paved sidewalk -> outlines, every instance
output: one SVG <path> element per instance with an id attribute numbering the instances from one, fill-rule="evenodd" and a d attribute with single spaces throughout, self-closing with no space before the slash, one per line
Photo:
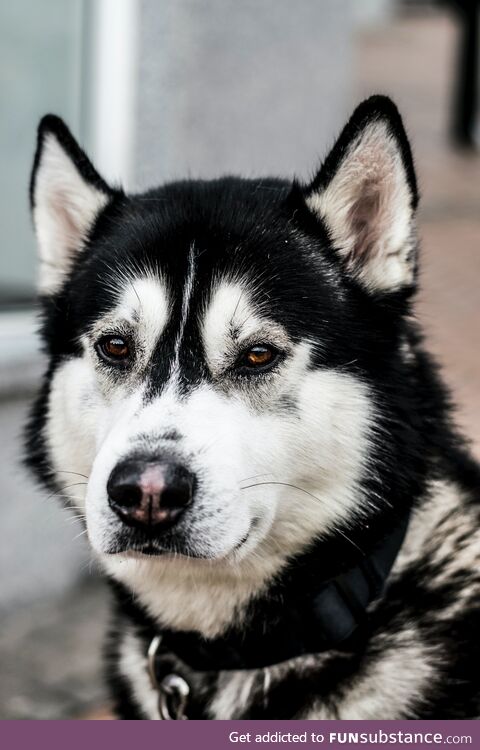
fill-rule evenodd
<path id="1" fill-rule="evenodd" d="M 1 666 L 0 695 L 1 719 L 38 719 L 45 720 L 75 718 L 87 711 L 93 711 L 106 705 L 107 696 L 102 679 L 102 663 L 101 654 L 108 613 L 110 595 L 103 583 L 92 577 L 60 599 L 27 606 L 21 614 L 16 610 L 11 618 L 4 614 L 0 621 L 0 660 Z"/>

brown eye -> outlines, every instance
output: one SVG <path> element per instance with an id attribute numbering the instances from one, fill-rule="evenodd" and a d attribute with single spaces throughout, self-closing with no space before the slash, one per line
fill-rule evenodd
<path id="1" fill-rule="evenodd" d="M 130 347 L 126 339 L 120 336 L 105 336 L 97 343 L 96 348 L 100 356 L 106 361 L 113 364 L 125 364 L 130 357 Z"/>
<path id="2" fill-rule="evenodd" d="M 244 352 L 239 362 L 239 366 L 241 370 L 262 370 L 267 369 L 276 362 L 279 356 L 279 352 L 271 346 L 265 345 L 255 345 Z"/>

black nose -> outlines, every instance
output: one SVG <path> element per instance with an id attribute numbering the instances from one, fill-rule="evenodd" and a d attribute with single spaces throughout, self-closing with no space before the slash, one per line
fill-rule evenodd
<path id="1" fill-rule="evenodd" d="M 107 490 L 110 506 L 126 525 L 155 530 L 157 534 L 175 523 L 192 500 L 194 485 L 194 476 L 182 465 L 171 460 L 148 461 L 136 459 L 126 459 L 118 464 L 113 470 L 107 482 Z"/>

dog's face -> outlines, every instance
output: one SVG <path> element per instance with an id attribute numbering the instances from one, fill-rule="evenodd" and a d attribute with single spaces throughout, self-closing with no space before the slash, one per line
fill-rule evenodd
<path id="1" fill-rule="evenodd" d="M 374 429 L 378 407 L 372 385 L 388 359 L 397 357 L 401 347 L 400 320 L 415 273 L 414 233 L 415 185 L 408 143 L 396 110 L 387 99 L 373 98 L 359 107 L 314 181 L 305 187 L 280 181 L 229 179 L 171 184 L 139 196 L 128 196 L 105 185 L 60 121 L 50 117 L 42 121 L 32 183 L 32 205 L 41 258 L 41 288 L 45 310 L 44 334 L 52 363 L 30 427 L 30 462 L 85 516 L 91 546 L 121 578 L 121 562 L 128 558 L 141 560 L 193 558 L 220 565 L 248 560 L 281 560 L 305 548 L 314 539 L 369 513 L 371 501 L 361 490 L 372 446 L 379 439 Z"/>

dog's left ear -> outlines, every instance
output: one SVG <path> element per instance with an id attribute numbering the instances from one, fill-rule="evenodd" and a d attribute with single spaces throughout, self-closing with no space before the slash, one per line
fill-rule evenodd
<path id="1" fill-rule="evenodd" d="M 414 285 L 416 265 L 416 244 L 415 215 L 418 199 L 415 175 L 409 143 L 398 110 L 389 98 L 375 95 L 359 105 L 315 178 L 304 193 L 308 207 L 324 224 L 333 246 L 343 261 L 347 271 L 369 291 L 382 292 L 396 291 Z"/>
<path id="2" fill-rule="evenodd" d="M 47 115 L 41 120 L 38 130 L 37 146 L 30 184 L 30 199 L 34 225 L 37 237 L 40 260 L 39 290 L 42 295 L 53 295 L 60 289 L 78 253 L 82 251 L 96 220 L 116 194 L 99 175 L 62 120 L 54 115 Z"/>

